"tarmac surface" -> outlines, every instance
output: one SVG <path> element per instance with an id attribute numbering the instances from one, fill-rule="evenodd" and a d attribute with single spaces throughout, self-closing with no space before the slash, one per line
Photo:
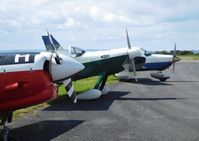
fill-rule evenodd
<path id="1" fill-rule="evenodd" d="M 172 76 L 165 82 L 160 82 L 157 80 L 150 77 L 150 72 L 138 72 L 138 82 L 133 81 L 121 82 L 111 85 L 111 92 L 97 100 L 91 101 L 80 101 L 76 104 L 73 104 L 68 100 L 52 105 L 42 110 L 37 114 L 32 113 L 18 119 L 9 125 L 11 128 L 10 135 L 14 136 L 23 141 L 74 141 L 145 141 L 199 141 L 199 61 L 182 61 L 177 63 L 174 75 L 171 70 L 172 69 L 165 71 Z"/>

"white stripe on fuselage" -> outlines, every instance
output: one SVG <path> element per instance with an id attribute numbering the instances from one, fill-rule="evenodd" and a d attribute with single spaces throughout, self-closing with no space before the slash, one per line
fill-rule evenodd
<path id="1" fill-rule="evenodd" d="M 128 51 L 127 53 L 127 48 L 123 48 L 119 49 L 114 49 L 103 51 L 89 51 L 85 52 L 82 56 L 78 57 L 75 57 L 76 60 L 82 63 L 87 63 L 89 62 L 102 60 L 104 58 L 101 58 L 101 56 L 108 55 L 108 58 L 119 57 L 117 56 L 127 55 Z"/>
<path id="2" fill-rule="evenodd" d="M 51 59 L 52 53 L 50 52 L 41 52 L 40 54 L 36 54 L 35 58 L 34 59 L 34 63 L 17 64 L 7 65 L 1 65 L 0 68 L 0 73 L 11 72 L 26 71 L 41 70 L 43 70 L 44 64 L 44 63 L 47 59 L 49 61 Z"/>
<path id="3" fill-rule="evenodd" d="M 22 71 L 37 70 L 41 70 L 41 68 L 39 69 L 38 67 L 37 69 L 33 67 L 34 65 L 34 63 L 28 63 L 26 64 L 21 64 L 7 65 L 0 66 L 0 73 L 9 72 L 15 72 Z"/>

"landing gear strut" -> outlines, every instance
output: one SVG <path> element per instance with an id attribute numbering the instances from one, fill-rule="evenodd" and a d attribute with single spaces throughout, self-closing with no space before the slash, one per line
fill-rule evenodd
<path id="1" fill-rule="evenodd" d="M 16 141 L 18 140 L 12 137 L 8 136 L 9 130 L 10 129 L 6 126 L 6 122 L 10 123 L 12 120 L 12 118 L 13 112 L 9 112 L 9 113 L 2 114 L 2 116 L 0 113 L 1 123 L 0 121 L 0 126 L 4 126 L 3 127 L 2 131 L 3 141 Z"/>
<path id="2" fill-rule="evenodd" d="M 5 123 L 6 124 L 4 121 L 3 126 L 2 132 L 3 136 L 3 141 L 8 141 L 8 135 L 9 129 L 10 128 L 6 127 Z"/>
<path id="3" fill-rule="evenodd" d="M 101 89 L 102 91 L 104 87 L 107 80 L 108 76 L 107 74 L 102 74 L 104 75 L 101 75 L 97 81 L 95 86 L 94 89 L 97 89 L 101 91 Z"/>
<path id="4" fill-rule="evenodd" d="M 94 100 L 105 94 L 106 94 L 110 91 L 109 90 L 105 85 L 105 84 L 107 80 L 108 76 L 107 74 L 102 74 L 104 75 L 99 76 L 98 80 L 97 80 L 95 85 L 94 88 L 94 89 L 89 90 L 82 93 L 78 95 L 77 96 L 78 99 L 83 100 Z"/>

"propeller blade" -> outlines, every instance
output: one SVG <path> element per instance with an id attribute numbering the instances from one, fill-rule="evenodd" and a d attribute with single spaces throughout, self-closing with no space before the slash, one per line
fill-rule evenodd
<path id="1" fill-rule="evenodd" d="M 175 64 L 176 52 L 176 42 L 174 46 L 173 57 L 173 63 L 172 61 L 173 65 L 173 72 L 175 72 Z"/>
<path id="2" fill-rule="evenodd" d="M 175 61 L 173 64 L 173 72 L 175 72 Z"/>
<path id="3" fill-rule="evenodd" d="M 126 34 L 127 40 L 128 48 L 131 49 L 131 46 L 128 34 L 127 27 L 126 29 Z"/>
<path id="4" fill-rule="evenodd" d="M 136 68 L 134 59 L 131 59 L 130 61 L 129 68 L 129 72 L 133 72 L 136 83 L 137 81 Z"/>
<path id="5" fill-rule="evenodd" d="M 134 73 L 134 77 L 137 83 L 136 71 L 135 62 L 134 58 L 131 58 L 129 54 L 130 65 L 129 63 L 129 72 L 133 72 Z M 129 37 L 127 27 L 126 29 L 126 33 L 128 48 L 130 51 L 131 47 L 131 46 Z"/>
<path id="6" fill-rule="evenodd" d="M 174 51 L 173 55 L 176 56 L 176 42 L 174 46 Z"/>
<path id="7" fill-rule="evenodd" d="M 69 96 L 73 102 L 74 103 L 78 102 L 77 101 L 76 92 L 75 94 L 74 88 L 72 84 L 72 81 L 70 77 L 69 79 L 68 79 L 64 81 L 63 80 L 63 84 L 64 86 L 66 91 L 67 91 Z"/>
<path id="8" fill-rule="evenodd" d="M 55 55 L 56 55 L 55 60 L 57 64 L 61 64 L 61 59 L 58 54 L 57 52 L 57 48 L 55 46 L 53 40 L 52 42 L 52 38 L 48 31 L 47 32 L 49 40 L 52 45 L 53 46 Z"/>

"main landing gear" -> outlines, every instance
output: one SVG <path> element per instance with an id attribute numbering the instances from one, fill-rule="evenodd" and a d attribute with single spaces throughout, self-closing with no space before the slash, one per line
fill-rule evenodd
<path id="1" fill-rule="evenodd" d="M 82 100 L 93 100 L 97 99 L 101 96 L 105 94 L 108 94 L 109 93 L 109 89 L 106 85 L 105 87 L 105 84 L 107 80 L 108 76 L 107 74 L 102 74 L 104 75 L 99 76 L 99 78 L 96 83 L 94 89 L 91 89 L 82 93 L 77 95 L 77 99 Z"/>
<path id="2" fill-rule="evenodd" d="M 12 137 L 8 135 L 9 131 L 9 129 L 6 125 L 6 122 L 10 123 L 12 120 L 12 118 L 13 112 L 9 112 L 9 113 L 0 114 L 0 120 L 1 118 L 0 126 L 2 126 L 3 127 L 2 132 L 2 136 L 1 141 L 17 141 L 17 139 Z"/>
<path id="3" fill-rule="evenodd" d="M 102 91 L 108 78 L 108 75 L 106 74 L 102 74 L 104 75 L 99 76 L 99 78 L 96 83 L 94 87 L 94 89 L 98 89 L 98 90 Z"/>
<path id="4" fill-rule="evenodd" d="M 108 78 L 108 74 L 105 74 L 101 75 L 97 81 L 95 86 L 94 89 L 97 89 L 101 91 L 102 93 L 102 95 L 108 94 L 110 90 L 108 86 L 105 86 L 106 83 Z"/>

